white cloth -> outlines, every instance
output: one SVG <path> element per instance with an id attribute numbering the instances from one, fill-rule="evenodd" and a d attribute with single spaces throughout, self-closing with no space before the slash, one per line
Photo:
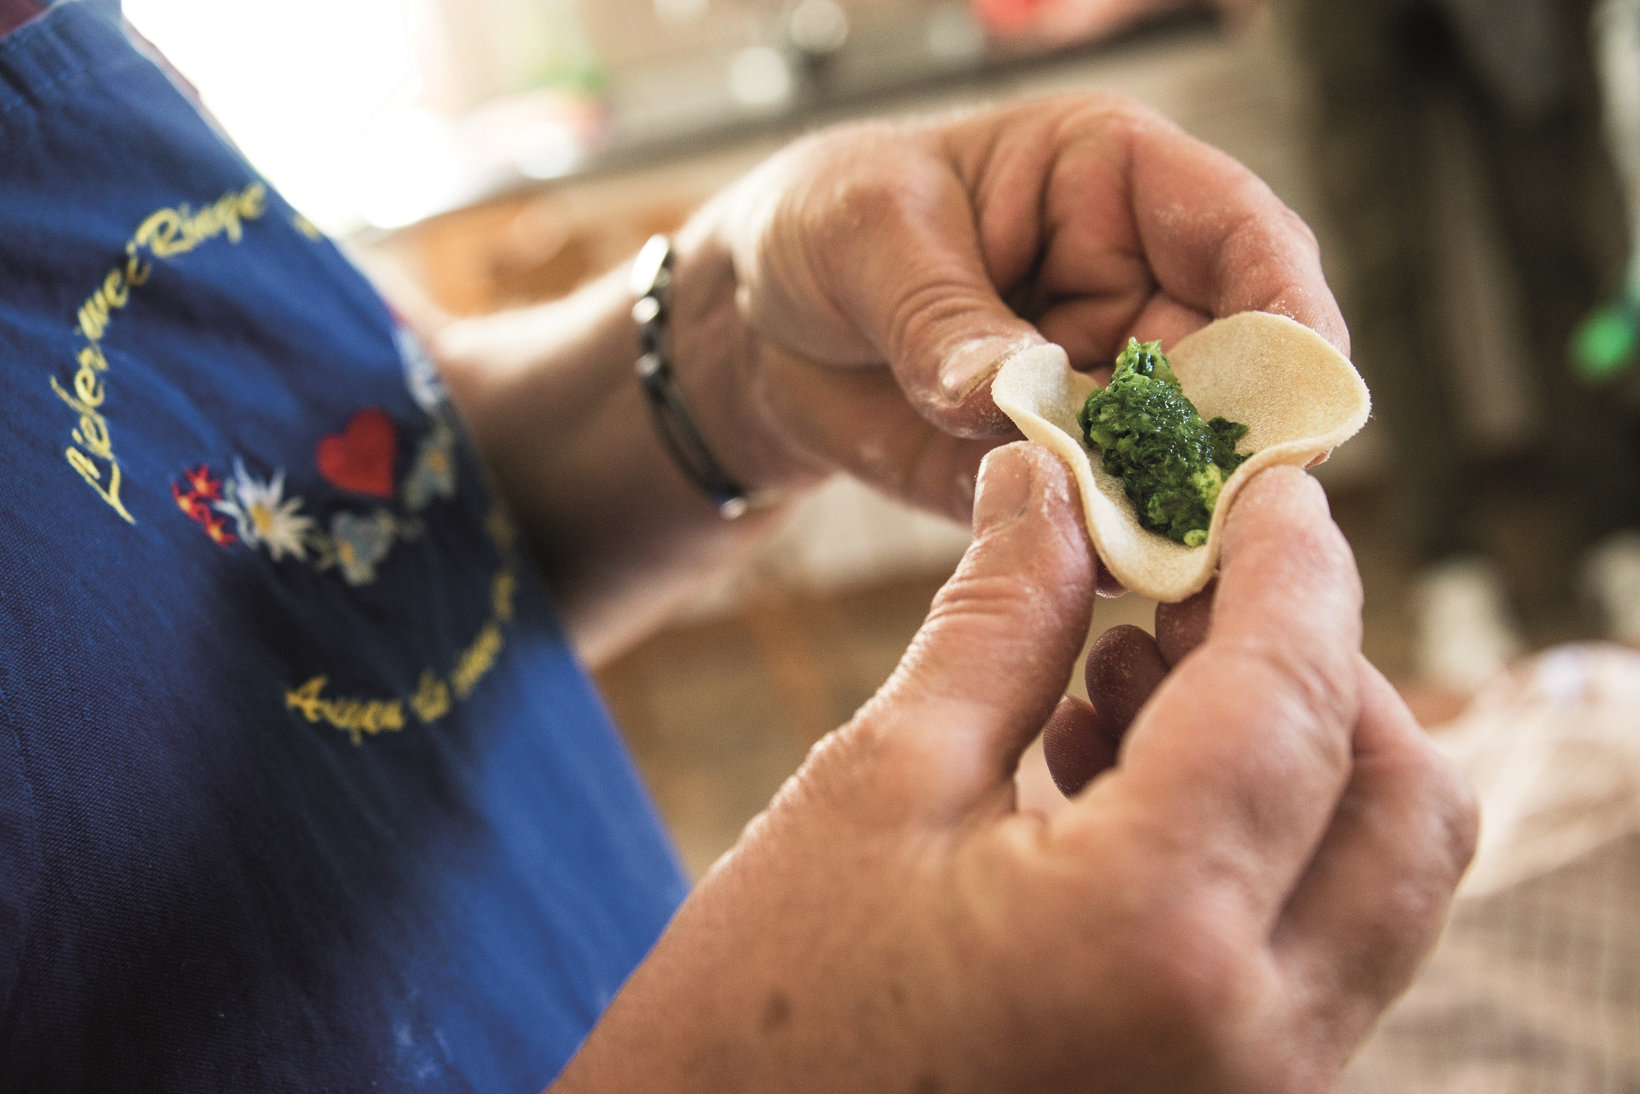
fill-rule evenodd
<path id="1" fill-rule="evenodd" d="M 1459 894 L 1451 924 L 1428 965 L 1353 1063 L 1341 1088 L 1347 1094 L 1640 1094 L 1640 654 L 1611 645 L 1559 647 L 1524 663 L 1496 682 L 1435 738 L 1472 779 L 1482 802 L 1483 822 L 1479 851 Z"/>

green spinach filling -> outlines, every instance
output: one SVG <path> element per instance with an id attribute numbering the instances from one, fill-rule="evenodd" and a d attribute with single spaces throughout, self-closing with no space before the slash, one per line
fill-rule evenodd
<path id="1" fill-rule="evenodd" d="M 1212 512 L 1224 481 L 1248 456 L 1234 452 L 1237 441 L 1247 433 L 1247 426 L 1221 417 L 1204 420 L 1184 393 L 1157 341 L 1141 344 L 1132 338 L 1116 362 L 1109 385 L 1090 394 L 1078 418 L 1089 446 L 1101 452 L 1106 471 L 1122 480 L 1125 493 L 1135 506 L 1141 526 L 1192 548 L 1205 543 Z"/>

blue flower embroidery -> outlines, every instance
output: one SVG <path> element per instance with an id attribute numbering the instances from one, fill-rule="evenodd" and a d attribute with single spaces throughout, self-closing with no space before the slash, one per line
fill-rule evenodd
<path id="1" fill-rule="evenodd" d="M 336 561 L 348 583 L 356 586 L 374 582 L 376 575 L 376 565 L 387 555 L 395 540 L 397 522 L 390 513 L 378 510 L 366 516 L 344 511 L 336 514 L 330 522 L 330 534 L 334 546 Z"/>

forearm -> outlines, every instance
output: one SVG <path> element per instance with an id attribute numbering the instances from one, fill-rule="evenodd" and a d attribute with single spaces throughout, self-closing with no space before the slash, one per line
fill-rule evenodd
<path id="1" fill-rule="evenodd" d="M 626 264 L 564 301 L 453 325 L 440 335 L 439 351 L 451 390 L 502 493 L 511 503 L 579 647 L 596 662 L 641 637 L 689 594 L 744 554 L 776 521 L 783 506 L 763 507 L 730 522 L 676 466 L 655 430 L 634 368 L 639 345 Z M 679 243 L 671 303 L 671 329 L 675 373 L 682 395 L 710 448 L 732 477 L 754 489 L 788 490 L 809 479 L 763 438 L 742 375 L 755 348 L 733 305 L 735 276 L 728 258 L 699 240 Z"/>

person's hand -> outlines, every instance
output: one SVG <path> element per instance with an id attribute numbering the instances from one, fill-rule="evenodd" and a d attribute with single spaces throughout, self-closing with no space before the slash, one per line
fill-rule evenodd
<path id="1" fill-rule="evenodd" d="M 840 468 L 922 506 L 967 520 L 978 460 L 1013 429 L 990 402 L 989 381 L 1002 358 L 1023 341 L 1046 339 L 1065 345 L 1078 368 L 1108 367 L 1130 334 L 1170 343 L 1214 317 L 1255 309 L 1285 313 L 1345 348 L 1347 336 L 1307 227 L 1243 166 L 1130 100 L 1108 95 L 1076 95 L 1016 104 L 956 119 L 854 125 L 825 132 L 789 147 L 706 207 L 680 234 L 674 322 L 680 373 L 697 370 L 691 404 L 711 416 L 712 442 L 742 479 L 770 488 Z M 744 337 L 718 313 L 735 300 Z"/>
<path id="2" fill-rule="evenodd" d="M 1278 312 L 1311 326 L 1343 348 L 1346 334 L 1307 228 L 1251 173 L 1149 111 L 1115 95 L 1083 94 L 1014 104 L 958 118 L 846 126 L 800 140 L 711 201 L 676 234 L 667 304 L 667 346 L 682 403 L 723 472 L 760 502 L 741 520 L 726 523 L 662 442 L 631 367 L 639 349 L 626 268 L 551 304 L 450 324 L 440 330 L 436 348 L 454 401 L 521 528 L 583 655 L 596 661 L 631 644 L 778 524 L 785 501 L 833 471 L 845 471 L 916 505 L 967 521 L 978 463 L 987 450 L 1017 434 L 990 398 L 989 381 L 1003 358 L 1023 342 L 1046 339 L 1065 345 L 1078 367 L 1107 369 L 1129 335 L 1171 342 L 1212 318 L 1254 308 Z"/>
<path id="3" fill-rule="evenodd" d="M 1351 556 L 1314 481 L 1294 468 L 1264 472 L 1248 485 L 1231 511 L 1210 626 L 1189 655 L 1180 654 L 1096 767 L 1100 774 L 1053 818 L 1017 810 L 1012 781 L 1020 755 L 1045 722 L 1085 719 L 1059 702 L 1083 638 L 1096 574 L 1066 471 L 1045 450 L 1017 443 L 989 457 L 974 510 L 975 542 L 892 678 L 849 724 L 829 736 L 691 896 L 553 1091 L 988 1092 L 1120 1091 L 1283 1092 L 1324 1090 L 1434 940 L 1476 835 L 1472 802 L 1386 685 L 1360 659 L 1360 591 Z"/>

